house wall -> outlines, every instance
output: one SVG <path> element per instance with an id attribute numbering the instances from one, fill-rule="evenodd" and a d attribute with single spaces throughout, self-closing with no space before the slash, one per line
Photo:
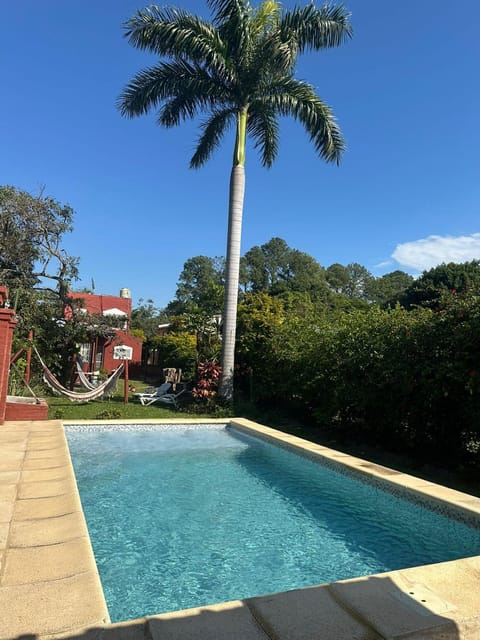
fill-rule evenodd
<path id="1" fill-rule="evenodd" d="M 121 345 L 132 347 L 133 350 L 131 364 L 133 365 L 137 365 L 141 364 L 142 352 L 142 340 L 137 337 L 120 330 L 116 330 L 116 337 L 110 342 L 105 344 L 103 356 L 103 368 L 109 372 L 117 367 L 119 364 L 119 360 L 114 360 L 113 355 L 114 347 Z"/>

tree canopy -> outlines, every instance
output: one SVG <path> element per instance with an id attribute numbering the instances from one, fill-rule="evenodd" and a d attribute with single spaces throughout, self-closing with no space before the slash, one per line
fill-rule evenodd
<path id="1" fill-rule="evenodd" d="M 480 260 L 475 260 L 464 263 L 443 263 L 423 273 L 419 278 L 413 281 L 400 297 L 400 303 L 408 309 L 417 306 L 424 306 L 429 307 L 436 306 L 441 297 L 448 292 L 457 293 L 470 292 L 480 294 Z"/>
<path id="2" fill-rule="evenodd" d="M 69 256 L 62 246 L 63 236 L 73 230 L 73 209 L 68 205 L 62 205 L 53 198 L 42 193 L 36 196 L 11 186 L 1 186 L 0 191 L 0 282 L 13 290 L 31 287 L 52 292 L 65 301 L 70 283 L 78 278 L 78 258 Z"/>
<path id="3" fill-rule="evenodd" d="M 326 290 L 326 283 L 324 270 L 312 256 L 299 250 L 290 248 L 283 239 L 276 237 L 262 245 L 252 247 L 243 257 L 241 261 L 241 283 L 246 291 L 258 292 L 262 291 L 275 295 L 287 291 L 304 291 L 314 294 Z"/>

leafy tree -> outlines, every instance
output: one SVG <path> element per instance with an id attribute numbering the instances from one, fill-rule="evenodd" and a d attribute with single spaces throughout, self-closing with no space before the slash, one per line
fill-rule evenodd
<path id="1" fill-rule="evenodd" d="M 164 312 L 162 310 L 155 307 L 153 300 L 149 299 L 145 300 L 141 299 L 139 301 L 139 306 L 132 310 L 130 326 L 132 333 L 140 331 L 142 335 L 138 334 L 145 341 L 150 341 L 154 336 L 158 334 L 158 326 L 165 318 Z"/>
<path id="2" fill-rule="evenodd" d="M 263 291 L 273 295 L 288 291 L 307 291 L 313 293 L 326 289 L 324 270 L 312 256 L 295 249 L 291 249 L 283 239 L 273 237 L 270 241 L 260 246 L 255 246 L 247 252 L 241 261 L 245 289 L 254 292 Z"/>
<path id="3" fill-rule="evenodd" d="M 349 274 L 347 269 L 345 266 L 338 263 L 334 263 L 327 268 L 325 272 L 326 279 L 328 284 L 332 289 L 335 293 L 342 294 L 345 292 L 349 278 Z"/>
<path id="4" fill-rule="evenodd" d="M 195 309 L 211 315 L 220 313 L 223 305 L 225 263 L 223 258 L 213 258 L 205 256 L 197 256 L 188 259 L 185 263 L 178 282 L 175 301 L 169 306 L 169 310 L 173 311 L 177 314 Z"/>
<path id="5" fill-rule="evenodd" d="M 283 305 L 279 297 L 273 297 L 263 292 L 257 293 L 247 293 L 239 306 L 238 317 L 237 360 L 238 377 L 244 392 L 257 398 L 262 397 L 274 382 L 271 365 L 274 361 L 274 349 L 273 340 L 276 329 L 284 320 Z M 253 374 L 254 387 L 250 388 L 248 383 L 252 378 Z"/>
<path id="6" fill-rule="evenodd" d="M 480 260 L 474 260 L 466 263 L 444 263 L 427 271 L 423 272 L 421 276 L 410 285 L 400 297 L 401 304 L 410 309 L 416 306 L 435 307 L 443 295 L 448 292 L 462 293 L 469 292 L 480 294 Z"/>
<path id="7" fill-rule="evenodd" d="M 325 273 L 327 282 L 334 292 L 345 296 L 353 300 L 368 300 L 368 292 L 370 284 L 373 279 L 372 274 L 361 264 L 354 262 L 345 266 L 335 263 L 326 269 Z"/>
<path id="8" fill-rule="evenodd" d="M 373 278 L 367 283 L 366 292 L 369 300 L 379 305 L 385 305 L 387 304 L 394 305 L 400 300 L 401 296 L 409 286 L 411 286 L 415 279 L 410 275 L 400 270 L 386 274 L 378 278 Z"/>
<path id="9" fill-rule="evenodd" d="M 295 78 L 294 73 L 298 56 L 305 51 L 337 46 L 352 34 L 344 6 L 335 7 L 327 5 L 318 10 L 313 4 L 284 11 L 276 0 L 266 0 L 255 9 L 248 0 L 206 0 L 214 14 L 212 23 L 182 10 L 151 8 L 140 11 L 126 23 L 126 35 L 132 45 L 160 56 L 161 60 L 157 65 L 138 73 L 126 87 L 119 100 L 120 112 L 127 116 L 138 116 L 158 107 L 158 122 L 161 126 L 172 127 L 203 112 L 207 114 L 196 150 L 190 162 L 191 167 L 198 168 L 206 162 L 219 144 L 224 133 L 233 125 L 236 131 L 230 187 L 225 306 L 223 317 L 222 377 L 219 395 L 230 401 L 233 393 L 234 354 L 239 277 L 240 244 L 245 183 L 245 155 L 247 134 L 251 136 L 260 153 L 263 165 L 270 167 L 278 152 L 278 117 L 291 115 L 303 125 L 320 157 L 329 162 L 338 162 L 344 147 L 342 136 L 330 109 L 317 95 L 312 86 Z"/>
<path id="10" fill-rule="evenodd" d="M 34 287 L 38 290 L 53 292 L 63 303 L 67 303 L 67 295 L 71 281 L 78 279 L 78 259 L 68 255 L 61 245 L 64 234 L 73 231 L 73 211 L 70 206 L 61 204 L 49 196 L 35 196 L 11 186 L 2 186 L 0 190 L 0 283 L 6 285 L 13 291 Z"/>
<path id="11" fill-rule="evenodd" d="M 64 381 L 68 376 L 67 372 L 69 359 L 75 349 L 75 345 L 85 337 L 86 327 L 75 320 L 64 323 L 64 307 L 70 303 L 68 293 L 72 282 L 78 278 L 78 259 L 67 254 L 62 245 L 63 236 L 73 230 L 73 209 L 42 193 L 36 196 L 11 186 L 1 186 L 0 191 L 0 283 L 9 287 L 12 303 L 16 310 L 18 322 L 14 335 L 13 349 L 17 350 L 28 345 L 28 337 L 31 330 L 35 329 L 35 342 L 48 366 Z"/>
<path id="12" fill-rule="evenodd" d="M 308 292 L 317 297 L 321 292 L 325 293 L 327 289 L 324 270 L 314 258 L 307 253 L 296 250 L 291 250 L 289 256 L 287 268 L 282 275 L 282 280 L 271 292 L 286 290 L 302 292 Z"/>
<path id="13" fill-rule="evenodd" d="M 197 362 L 197 358 L 196 339 L 194 335 L 186 333 L 170 333 L 164 336 L 157 336 L 151 339 L 151 347 L 157 351 L 157 356 L 161 367 L 173 367 L 182 369 L 182 378 L 185 380 L 191 380 L 194 375 Z"/>
<path id="14" fill-rule="evenodd" d="M 346 267 L 349 278 L 345 287 L 344 294 L 348 297 L 354 299 L 359 299 L 368 300 L 368 289 L 373 277 L 371 273 L 363 265 L 354 262 L 347 265 Z"/>

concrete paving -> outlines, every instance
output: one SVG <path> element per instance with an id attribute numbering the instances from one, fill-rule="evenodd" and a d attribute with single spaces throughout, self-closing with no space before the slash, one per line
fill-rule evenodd
<path id="1" fill-rule="evenodd" d="M 0 640 L 40 640 L 76 638 L 84 640 L 409 640 L 480 640 L 480 556 L 456 561 L 408 569 L 291 591 L 111 624 L 93 555 L 61 421 L 40 422 L 11 422 L 0 426 Z M 235 426 L 273 440 L 280 439 L 300 452 L 343 464 L 361 474 L 366 474 L 424 498 L 440 501 L 480 523 L 480 499 L 458 492 L 316 445 L 245 420 L 235 419 Z"/>

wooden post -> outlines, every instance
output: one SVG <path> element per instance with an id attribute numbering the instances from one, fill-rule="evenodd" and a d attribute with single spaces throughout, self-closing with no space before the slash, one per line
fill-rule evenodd
<path id="1" fill-rule="evenodd" d="M 124 362 L 124 404 L 128 404 L 129 384 L 129 361 L 130 360 L 126 359 L 122 362 Z"/>
<path id="2" fill-rule="evenodd" d="M 30 346 L 27 350 L 26 355 L 26 366 L 25 370 L 24 379 L 25 383 L 28 384 L 30 383 L 31 373 L 31 362 L 32 350 Z M 30 343 L 33 341 L 33 332 L 31 329 L 28 334 L 28 339 Z"/>

